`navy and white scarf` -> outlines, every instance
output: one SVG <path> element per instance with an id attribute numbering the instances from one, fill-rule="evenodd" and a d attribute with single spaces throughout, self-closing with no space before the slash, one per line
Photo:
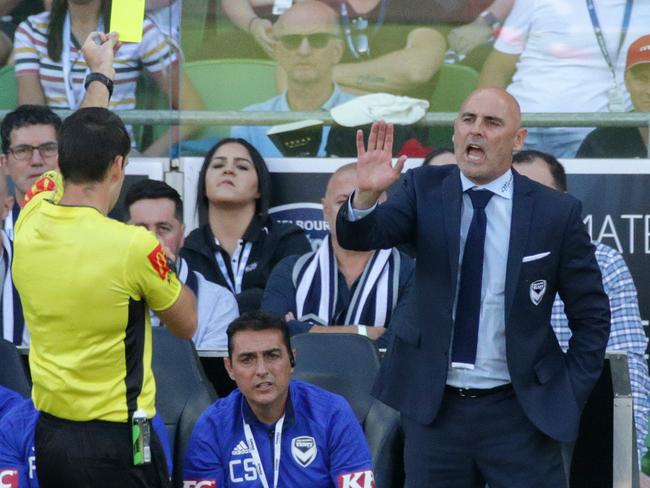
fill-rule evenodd
<path id="1" fill-rule="evenodd" d="M 345 320 L 340 324 L 332 324 L 337 310 L 338 269 L 329 234 L 318 250 L 300 257 L 294 266 L 292 276 L 296 292 L 296 315 L 299 320 L 313 322 L 325 325 L 363 325 L 383 327 L 389 322 L 392 311 L 397 303 L 399 288 L 399 280 L 401 259 L 399 252 L 395 249 L 375 251 L 369 259 L 359 280 L 346 311 Z"/>
<path id="2" fill-rule="evenodd" d="M 7 234 L 3 230 L 2 237 L 3 254 L 0 265 L 3 266 L 4 273 L 2 285 L 2 292 L 0 296 L 2 328 L 2 337 L 6 340 L 12 342 L 17 345 L 27 344 L 28 340 L 24 337 L 25 327 L 21 301 L 13 282 L 11 268 L 13 252 L 13 242 L 8 238 Z"/>

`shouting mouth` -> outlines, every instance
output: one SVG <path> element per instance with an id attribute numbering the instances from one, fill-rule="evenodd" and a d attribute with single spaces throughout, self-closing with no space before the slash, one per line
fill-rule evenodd
<path id="1" fill-rule="evenodd" d="M 485 155 L 485 151 L 480 145 L 476 144 L 468 144 L 465 151 L 465 155 L 467 160 L 474 161 L 478 161 L 484 159 Z"/>

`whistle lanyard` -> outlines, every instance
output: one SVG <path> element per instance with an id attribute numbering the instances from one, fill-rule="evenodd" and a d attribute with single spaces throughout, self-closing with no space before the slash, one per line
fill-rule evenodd
<path id="1" fill-rule="evenodd" d="M 625 40 L 630 23 L 633 1 L 634 0 L 627 0 L 626 3 L 619 40 L 618 48 L 616 52 L 616 60 L 613 62 L 608 51 L 602 30 L 595 8 L 593 0 L 586 0 L 588 10 L 596 38 L 601 52 L 611 72 L 615 83 L 616 81 L 616 75 L 615 62 L 619 59 L 621 50 Z"/>
<path id="2" fill-rule="evenodd" d="M 253 460 L 258 476 L 263 488 L 269 488 L 268 482 L 261 460 L 252 431 L 248 423 L 243 419 L 243 424 L 244 432 L 248 446 L 249 451 Z M 281 455 L 281 440 L 283 425 L 285 418 L 284 414 L 277 422 L 275 426 L 274 442 L 273 481 L 273 488 L 277 488 L 279 477 L 279 471 Z"/>
<path id="3" fill-rule="evenodd" d="M 63 30 L 63 44 L 61 57 L 63 80 L 68 107 L 71 111 L 77 109 L 80 102 L 77 98 L 74 90 L 72 78 L 72 66 L 78 62 L 82 54 L 81 48 L 78 49 L 76 58 L 74 63 L 71 62 L 71 52 L 72 48 L 71 43 L 71 22 L 69 13 L 66 13 Z M 103 32 L 104 28 L 102 19 L 100 20 L 97 27 L 97 31 Z M 84 78 L 90 73 L 89 68 L 86 67 Z"/>

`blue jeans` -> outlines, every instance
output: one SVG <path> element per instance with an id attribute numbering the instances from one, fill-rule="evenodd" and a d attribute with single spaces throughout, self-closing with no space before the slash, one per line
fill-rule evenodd
<path id="1" fill-rule="evenodd" d="M 580 146 L 587 134 L 594 129 L 579 127 L 577 128 L 529 128 L 527 137 L 525 142 L 524 149 L 528 150 L 532 149 L 548 153 L 558 158 L 574 158 Z"/>

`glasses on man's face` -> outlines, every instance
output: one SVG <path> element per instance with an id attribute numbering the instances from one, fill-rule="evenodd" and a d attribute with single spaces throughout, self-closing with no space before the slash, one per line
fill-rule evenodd
<path id="1" fill-rule="evenodd" d="M 311 48 L 318 49 L 324 48 L 328 43 L 331 38 L 336 36 L 329 33 L 314 33 L 312 34 L 291 34 L 279 37 L 279 40 L 283 47 L 289 50 L 296 50 L 301 46 L 303 39 L 307 40 Z"/>
<path id="2" fill-rule="evenodd" d="M 40 155 L 43 159 L 57 156 L 58 152 L 58 144 L 54 142 L 47 142 L 49 143 L 44 143 L 38 146 L 26 145 L 19 145 L 9 149 L 9 152 L 18 160 L 28 160 L 32 158 L 34 150 L 38 150 Z"/>

